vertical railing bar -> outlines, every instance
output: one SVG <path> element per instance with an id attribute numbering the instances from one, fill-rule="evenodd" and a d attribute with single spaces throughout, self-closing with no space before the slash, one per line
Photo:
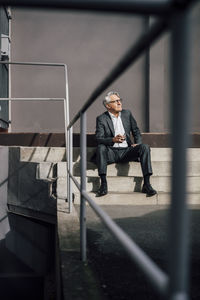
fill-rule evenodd
<path id="1" fill-rule="evenodd" d="M 70 184 L 71 186 L 71 181 L 68 170 L 70 169 L 70 128 L 66 130 L 65 129 L 66 137 L 66 158 L 67 176 L 67 197 L 69 213 L 71 213 L 72 209 L 72 195 L 70 194 L 71 190 Z M 69 96 L 68 79 L 68 75 L 67 66 L 65 63 L 64 67 L 65 77 L 65 96 L 66 102 L 65 109 L 66 121 L 65 123 L 67 128 L 69 124 Z"/>
<path id="2" fill-rule="evenodd" d="M 81 187 L 80 196 L 81 200 L 80 217 L 80 239 L 81 255 L 81 259 L 84 263 L 85 262 L 87 258 L 86 253 L 86 246 L 87 248 L 86 241 L 86 205 L 84 195 L 83 197 L 82 192 L 86 190 L 86 160 L 87 162 L 86 151 L 87 144 L 86 141 L 86 112 L 85 112 L 81 114 L 81 135 L 80 139 L 81 151 Z"/>
<path id="3" fill-rule="evenodd" d="M 12 82 L 11 71 L 11 66 L 9 63 L 8 68 L 8 95 L 10 99 L 11 97 L 11 92 L 12 94 L 11 86 Z M 9 22 L 8 20 L 9 24 L 8 28 L 9 30 L 9 37 L 11 41 L 11 36 L 12 32 L 11 28 L 12 24 L 11 19 L 11 12 L 10 10 Z M 12 108 L 11 107 L 12 103 L 9 99 L 8 106 L 9 104 L 9 111 L 8 115 L 10 116 L 7 118 L 11 121 L 12 112 Z M 8 128 L 8 132 L 11 132 L 12 130 L 12 122 L 11 122 L 9 127 Z M 10 47 L 10 58 L 12 54 L 12 47 Z"/>
<path id="4" fill-rule="evenodd" d="M 67 199 L 69 212 L 70 214 L 70 178 L 69 173 L 70 157 L 70 129 L 68 129 L 67 134 Z"/>
<path id="5" fill-rule="evenodd" d="M 64 119 L 65 127 L 64 125 L 65 131 L 65 149 L 66 163 L 66 167 L 67 183 L 67 199 L 69 199 L 68 196 L 68 190 L 69 192 L 68 185 L 69 180 L 68 177 L 69 179 L 68 168 L 68 153 L 67 149 L 68 143 L 68 133 L 69 129 L 67 129 L 67 106 L 66 99 L 64 99 Z"/>
<path id="6" fill-rule="evenodd" d="M 69 171 L 72 175 L 73 161 L 73 128 L 72 126 L 69 130 Z M 72 178 L 71 180 L 70 174 L 68 174 L 69 176 L 69 213 L 73 212 L 72 211 Z"/>
<path id="7" fill-rule="evenodd" d="M 187 201 L 186 193 L 187 183 L 186 177 L 187 171 L 187 148 L 189 145 L 190 108 L 191 97 L 190 88 L 191 73 L 190 60 L 190 50 L 191 46 L 190 42 L 189 25 L 189 11 L 184 11 L 177 15 L 172 21 L 172 35 L 171 46 L 172 50 L 171 57 L 172 102 L 172 146 L 173 150 L 172 169 L 172 196 L 170 216 L 170 247 L 171 251 L 170 256 L 170 292 L 169 299 L 178 300 L 184 300 L 189 299 L 188 292 L 188 240 L 189 232 Z"/>

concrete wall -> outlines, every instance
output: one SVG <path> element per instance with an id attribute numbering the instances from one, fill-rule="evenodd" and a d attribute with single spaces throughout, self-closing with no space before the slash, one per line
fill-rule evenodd
<path id="1" fill-rule="evenodd" d="M 7 201 L 10 211 L 44 220 L 47 222 L 55 222 L 56 210 L 56 202 L 55 197 L 52 196 L 52 183 L 47 181 L 39 180 L 37 178 L 37 172 L 38 164 L 33 162 L 21 161 L 21 151 L 24 151 L 19 147 L 9 147 L 9 162 L 8 197 Z M 52 171 L 51 164 L 50 163 L 50 168 L 49 175 Z"/>
<path id="2" fill-rule="evenodd" d="M 53 259 L 55 243 L 54 239 L 55 233 L 55 228 L 54 226 L 56 218 L 49 215 L 50 213 L 56 215 L 56 202 L 52 204 L 51 199 L 44 199 L 39 196 L 49 194 L 48 185 L 43 184 L 35 178 L 37 172 L 33 172 L 33 163 L 20 163 L 17 159 L 17 148 L 1 147 L 0 148 L 0 249 L 1 259 L 0 278 L 3 274 L 4 279 L 12 270 L 10 263 L 6 260 L 10 257 L 7 249 L 28 266 L 40 274 L 46 274 L 54 265 Z M 27 200 L 25 204 L 24 194 Z M 35 199 L 32 198 L 34 193 Z M 35 213 L 30 212 L 33 210 Z"/>
<path id="3" fill-rule="evenodd" d="M 68 64 L 69 70 L 69 87 L 71 119 L 97 86 L 104 78 L 129 46 L 137 40 L 144 27 L 144 19 L 132 15 L 60 11 L 12 9 L 12 60 L 19 61 L 28 61 L 63 62 Z M 168 70 L 169 52 L 169 36 L 165 35 L 152 47 L 150 55 L 150 132 L 165 132 L 169 130 L 169 74 Z M 20 67 L 14 66 L 12 70 L 12 97 L 64 97 L 64 89 L 63 72 L 57 69 L 47 68 Z M 12 131 L 60 132 L 64 130 L 63 108 L 62 104 L 48 103 L 12 103 Z M 142 58 L 132 67 L 113 84 L 108 90 L 118 90 L 124 100 L 124 108 L 129 108 L 135 116 L 142 131 L 145 127 L 142 106 L 144 102 L 144 59 Z M 200 46 L 197 37 L 200 33 L 200 5 L 197 5 L 192 13 L 193 33 L 192 47 L 194 76 L 193 87 L 193 101 L 194 105 L 193 126 L 194 131 L 200 131 L 200 120 L 198 113 L 200 94 L 198 79 L 200 72 L 199 50 Z M 103 94 L 89 110 L 88 115 L 88 132 L 94 132 L 96 116 L 105 110 L 101 105 Z M 74 131 L 79 133 L 79 124 L 76 124 Z"/>
<path id="4" fill-rule="evenodd" d="M 38 222 L 34 219 L 28 218 L 16 214 L 9 214 L 9 221 L 11 230 L 6 237 L 6 245 L 7 249 L 20 259 L 24 264 L 28 266 L 37 273 L 41 275 L 46 274 L 53 266 L 54 262 L 52 257 L 54 252 L 55 247 L 54 240 L 54 230 L 53 226 L 47 223 L 43 222 Z"/>

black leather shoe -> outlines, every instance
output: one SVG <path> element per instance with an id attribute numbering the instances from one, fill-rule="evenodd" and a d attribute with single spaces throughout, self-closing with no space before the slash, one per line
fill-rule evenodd
<path id="1" fill-rule="evenodd" d="M 142 193 L 146 193 L 147 197 L 150 197 L 158 193 L 157 192 L 157 191 L 153 189 L 151 185 L 149 184 L 145 184 L 147 185 L 143 184 L 142 191 Z"/>
<path id="2" fill-rule="evenodd" d="M 96 197 L 100 197 L 106 195 L 108 193 L 107 184 L 102 184 L 97 192 Z"/>

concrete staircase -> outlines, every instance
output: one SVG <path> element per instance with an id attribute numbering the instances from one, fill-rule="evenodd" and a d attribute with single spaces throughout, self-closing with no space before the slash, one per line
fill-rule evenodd
<path id="1" fill-rule="evenodd" d="M 151 154 L 153 171 L 153 175 L 151 178 L 151 182 L 153 186 L 158 192 L 158 194 L 152 197 L 146 197 L 146 195 L 141 193 L 141 188 L 143 183 L 143 179 L 141 170 L 140 163 L 136 162 L 132 162 L 124 164 L 112 164 L 108 166 L 107 177 L 109 194 L 100 198 L 95 198 L 95 193 L 98 189 L 100 184 L 96 165 L 90 162 L 91 157 L 96 149 L 90 147 L 88 150 L 87 177 L 87 190 L 92 198 L 97 202 L 104 205 L 122 205 L 124 204 L 129 205 L 136 204 L 140 205 L 145 204 L 167 204 L 170 202 L 171 180 L 171 149 L 167 148 L 151 148 Z M 187 188 L 188 194 L 188 200 L 190 204 L 200 204 L 200 149 L 196 148 L 190 148 L 188 151 L 188 184 Z M 57 196 L 60 198 L 66 198 L 66 164 L 63 162 L 58 162 L 57 167 Z M 74 149 L 74 161 L 73 170 L 77 180 L 80 182 L 80 161 L 79 148 Z M 75 197 L 75 201 L 79 201 L 79 194 L 76 187 L 74 185 Z"/>
<path id="2" fill-rule="evenodd" d="M 70 287 L 75 287 L 76 291 L 83 293 L 85 286 L 85 282 L 81 283 L 80 278 L 86 278 L 82 274 L 83 269 L 80 263 L 79 242 L 79 222 L 76 209 L 74 209 L 72 214 L 68 214 L 68 205 L 65 201 L 67 196 L 66 173 L 66 161 L 65 148 L 53 147 L 9 147 L 9 168 L 5 182 L 8 182 L 8 196 L 7 203 L 9 211 L 11 211 L 9 222 L 11 231 L 6 235 L 6 247 L 27 265 L 34 269 L 34 271 L 43 276 L 48 272 L 49 260 L 49 246 L 52 239 L 50 231 L 42 221 L 55 224 L 57 222 L 58 229 L 60 258 L 62 265 L 61 273 L 63 278 L 63 282 L 68 283 L 67 289 L 63 289 L 68 292 Z M 171 149 L 167 148 L 152 148 L 151 153 L 153 169 L 154 173 L 151 179 L 152 185 L 159 193 L 152 197 L 146 197 L 146 195 L 141 193 L 142 179 L 140 164 L 135 162 L 124 164 L 113 164 L 108 166 L 108 185 L 109 191 L 108 195 L 96 199 L 95 194 L 100 184 L 96 165 L 90 161 L 92 156 L 96 148 L 88 148 L 87 179 L 87 189 L 91 197 L 100 205 L 109 205 L 104 208 L 108 210 L 117 205 L 124 205 L 129 212 L 129 217 L 132 216 L 131 205 L 146 205 L 141 209 L 161 209 L 157 205 L 170 203 L 171 163 Z M 190 204 L 200 204 L 200 148 L 192 148 L 188 150 L 188 184 L 187 188 L 188 192 L 188 200 Z M 73 171 L 76 178 L 80 183 L 80 148 L 73 148 Z M 70 285 L 69 276 L 69 269 L 72 273 L 76 270 L 76 279 L 81 288 L 76 285 Z M 75 204 L 80 202 L 80 194 L 73 183 L 73 189 L 75 196 Z M 118 218 L 124 212 L 115 207 L 114 218 Z M 26 222 L 22 222 L 20 214 L 25 216 Z M 87 223 L 93 226 L 93 219 Z M 39 219 L 35 226 L 35 219 Z M 60 270 L 58 266 L 58 272 L 60 275 Z M 91 281 L 88 281 L 91 288 Z M 137 210 L 133 206 L 132 210 Z M 91 210 L 87 209 L 87 214 Z M 149 205 L 155 205 L 153 208 Z M 69 242 L 72 241 L 73 245 Z"/>
<path id="3" fill-rule="evenodd" d="M 55 198 L 66 200 L 67 196 L 65 149 L 57 147 L 53 148 L 43 147 L 11 147 L 10 153 L 13 159 L 15 158 L 14 169 L 18 168 L 22 174 L 12 180 L 10 187 L 17 183 L 18 189 L 14 194 L 21 195 L 21 199 L 13 194 L 9 188 L 9 195 L 8 203 L 13 204 L 20 201 L 22 205 L 29 205 L 29 208 L 36 209 L 51 214 L 56 205 Z M 100 198 L 95 198 L 95 193 L 98 189 L 100 184 L 96 165 L 90 161 L 96 149 L 91 147 L 87 152 L 87 190 L 92 198 L 98 203 L 108 205 L 121 205 L 164 204 L 170 203 L 171 179 L 171 148 L 152 148 L 151 153 L 153 172 L 151 179 L 152 186 L 158 191 L 158 194 L 152 197 L 146 197 L 146 195 L 141 193 L 141 189 L 143 182 L 140 163 L 136 162 L 132 162 L 124 164 L 113 164 L 109 165 L 107 174 L 109 194 Z M 200 204 L 200 148 L 190 148 L 188 151 L 188 184 L 187 188 L 188 194 L 188 200 L 190 204 Z M 80 183 L 80 149 L 76 146 L 73 150 L 73 174 Z M 79 191 L 73 183 L 73 189 L 75 196 L 75 204 L 80 201 Z M 22 178 L 27 187 L 20 185 Z"/>

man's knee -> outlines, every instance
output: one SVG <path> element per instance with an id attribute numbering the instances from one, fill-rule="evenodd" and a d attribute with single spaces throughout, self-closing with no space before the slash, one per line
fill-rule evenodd
<path id="1" fill-rule="evenodd" d="M 150 146 L 147 144 L 140 144 L 140 150 L 143 152 L 149 152 L 150 150 Z"/>
<path id="2" fill-rule="evenodd" d="M 107 147 L 103 144 L 99 144 L 97 147 L 97 153 L 101 154 L 106 152 L 107 151 Z"/>

